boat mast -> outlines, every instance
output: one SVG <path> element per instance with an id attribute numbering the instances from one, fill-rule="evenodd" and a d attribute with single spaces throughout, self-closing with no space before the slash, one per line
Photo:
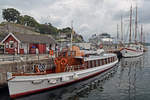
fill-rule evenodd
<path id="1" fill-rule="evenodd" d="M 121 40 L 123 43 L 123 19 L 121 15 Z"/>
<path id="2" fill-rule="evenodd" d="M 73 33 L 73 21 L 71 21 L 71 30 L 72 28 L 71 35 L 71 41 L 70 48 L 72 52 L 72 45 Z"/>
<path id="3" fill-rule="evenodd" d="M 130 15 L 130 32 L 129 39 L 129 43 L 131 43 L 131 38 L 132 26 L 132 6 L 131 4 Z"/>
<path id="4" fill-rule="evenodd" d="M 136 10 L 135 23 L 135 41 L 136 43 L 137 33 L 137 23 L 138 25 L 137 20 L 137 7 L 136 5 Z"/>
<path id="5" fill-rule="evenodd" d="M 118 28 L 119 28 L 117 23 L 117 43 L 119 40 L 119 35 Z"/>
<path id="6" fill-rule="evenodd" d="M 143 41 L 143 25 L 141 25 L 141 44 Z"/>

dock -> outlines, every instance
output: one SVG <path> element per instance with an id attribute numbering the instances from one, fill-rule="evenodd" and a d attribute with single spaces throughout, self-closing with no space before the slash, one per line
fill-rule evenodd
<path id="1" fill-rule="evenodd" d="M 30 73 L 33 72 L 33 66 L 36 65 L 42 64 L 47 67 L 45 68 L 48 69 L 54 66 L 53 59 L 55 57 L 50 57 L 50 56 L 46 54 L 44 55 L 30 55 L 18 56 L 14 56 L 14 58 L 12 58 L 13 56 L 6 57 L 0 56 L 0 88 L 5 87 L 7 84 L 7 72 L 17 72 L 22 73 L 26 72 Z"/>

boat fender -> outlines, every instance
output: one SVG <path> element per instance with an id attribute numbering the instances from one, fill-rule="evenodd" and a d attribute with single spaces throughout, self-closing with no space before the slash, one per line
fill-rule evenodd
<path id="1" fill-rule="evenodd" d="M 66 58 L 62 58 L 61 60 L 61 64 L 64 65 L 68 64 L 67 63 L 67 59 Z"/>
<path id="2" fill-rule="evenodd" d="M 77 73 L 74 73 L 73 77 L 74 79 L 78 79 L 78 77 Z"/>
<path id="3" fill-rule="evenodd" d="M 57 80 L 56 79 L 52 79 L 47 81 L 49 82 L 47 83 L 56 84 L 57 82 Z"/>
<path id="4" fill-rule="evenodd" d="M 44 81 L 42 80 L 36 80 L 32 81 L 32 84 L 40 84 Z"/>

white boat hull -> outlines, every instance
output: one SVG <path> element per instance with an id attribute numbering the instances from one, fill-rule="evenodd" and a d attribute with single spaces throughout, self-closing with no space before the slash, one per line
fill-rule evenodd
<path id="1" fill-rule="evenodd" d="M 29 76 L 16 76 L 12 79 L 8 81 L 8 84 L 10 96 L 12 98 L 14 98 L 25 95 L 37 92 L 50 89 L 55 88 L 66 85 L 66 84 L 70 84 L 78 81 L 83 80 L 88 78 L 99 74 L 106 71 L 107 70 L 111 68 L 116 64 L 117 64 L 118 60 L 115 61 L 108 64 L 92 68 L 82 70 L 73 72 L 68 72 L 52 74 L 43 75 Z"/>
<path id="2" fill-rule="evenodd" d="M 137 51 L 133 49 L 129 49 L 125 48 L 122 50 L 121 49 L 122 56 L 126 58 L 131 57 L 135 57 L 143 55 L 143 51 L 141 50 L 142 51 Z"/>

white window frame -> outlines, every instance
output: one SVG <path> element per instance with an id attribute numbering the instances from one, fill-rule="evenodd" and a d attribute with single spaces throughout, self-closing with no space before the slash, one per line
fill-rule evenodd
<path id="1" fill-rule="evenodd" d="M 15 41 L 9 41 L 9 48 L 12 48 L 10 49 L 14 48 L 14 42 Z M 13 44 L 13 47 L 10 46 L 12 46 Z"/>
<path id="2" fill-rule="evenodd" d="M 6 41 L 5 48 L 9 48 L 9 43 L 7 42 Z"/>

